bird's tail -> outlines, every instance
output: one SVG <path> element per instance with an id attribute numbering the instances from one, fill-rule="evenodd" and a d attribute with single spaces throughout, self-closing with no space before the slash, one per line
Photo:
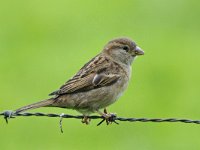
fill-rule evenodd
<path id="1" fill-rule="evenodd" d="M 38 108 L 40 107 L 51 106 L 51 104 L 53 104 L 55 102 L 53 98 L 52 98 L 45 100 L 35 103 L 22 107 L 16 110 L 15 109 L 15 113 L 19 113 L 27 110 Z"/>

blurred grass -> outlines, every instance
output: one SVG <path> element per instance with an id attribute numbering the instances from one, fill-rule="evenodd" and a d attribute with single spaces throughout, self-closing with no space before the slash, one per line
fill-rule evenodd
<path id="1" fill-rule="evenodd" d="M 199 119 L 200 76 L 199 65 L 200 48 L 199 44 L 200 34 L 200 22 L 199 18 L 200 12 L 199 8 L 200 2 L 195 0 L 176 0 L 172 1 L 162 0 L 151 0 L 147 1 L 141 0 L 107 1 L 103 0 L 99 1 L 82 1 L 78 0 L 72 1 L 66 1 L 62 0 L 52 1 L 43 0 L 27 1 L 23 0 L 13 1 L 0 1 L 0 111 L 7 109 L 15 109 L 21 106 L 47 98 L 48 94 L 56 89 L 75 73 L 82 65 L 99 52 L 107 41 L 115 37 L 126 36 L 133 38 L 141 48 L 145 49 L 145 55 L 139 58 L 134 62 L 132 78 L 129 87 L 120 100 L 108 109 L 112 112 L 117 112 L 119 116 L 132 117 L 177 117 L 184 118 Z M 161 124 L 149 123 L 121 123 L 118 127 L 117 125 L 96 127 L 97 121 L 92 121 L 90 126 L 81 125 L 80 120 L 64 120 L 64 134 L 61 136 L 58 125 L 58 119 L 33 117 L 29 118 L 19 118 L 10 121 L 9 125 L 6 125 L 2 117 L 0 121 L 0 149 L 8 150 L 15 149 L 28 149 L 32 150 L 49 149 L 132 149 L 164 150 L 173 149 L 199 149 L 199 125 L 173 124 L 165 123 Z M 42 108 L 33 111 L 79 114 L 74 111 L 54 108 Z"/>

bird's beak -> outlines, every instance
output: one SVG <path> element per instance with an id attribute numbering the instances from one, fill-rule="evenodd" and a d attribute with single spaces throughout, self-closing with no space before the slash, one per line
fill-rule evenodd
<path id="1" fill-rule="evenodd" d="M 140 47 L 136 46 L 135 51 L 135 55 L 144 55 L 144 52 Z"/>

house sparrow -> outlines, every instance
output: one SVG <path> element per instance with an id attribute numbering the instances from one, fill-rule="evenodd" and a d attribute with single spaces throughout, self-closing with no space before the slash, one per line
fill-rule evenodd
<path id="1" fill-rule="evenodd" d="M 92 113 L 96 112 L 103 116 L 103 117 L 107 119 L 110 117 L 106 110 L 107 107 L 115 102 L 122 94 L 127 87 L 131 76 L 131 65 L 135 58 L 140 55 L 144 54 L 143 50 L 138 47 L 135 42 L 128 38 L 119 38 L 112 40 L 106 44 L 101 53 L 96 56 L 87 63 L 79 70 L 77 74 L 70 79 L 63 85 L 61 86 L 59 90 L 55 91 L 49 95 L 54 97 L 49 99 L 25 106 L 16 110 L 15 113 L 17 113 L 31 109 L 42 107 L 59 107 L 63 108 L 74 109 L 83 114 L 84 118 L 83 118 L 82 122 L 88 124 L 89 122 L 88 116 Z M 102 113 L 100 109 L 105 109 Z"/>

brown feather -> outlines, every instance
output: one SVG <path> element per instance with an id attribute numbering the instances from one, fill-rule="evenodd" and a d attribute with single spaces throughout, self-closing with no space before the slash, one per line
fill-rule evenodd
<path id="1" fill-rule="evenodd" d="M 118 75 L 116 78 L 116 75 L 112 75 L 110 71 L 106 68 L 110 68 L 110 66 L 116 65 L 115 63 L 111 61 L 106 57 L 101 55 L 98 55 L 82 67 L 78 73 L 72 78 L 65 83 L 65 84 L 60 87 L 60 89 L 50 94 L 51 95 L 59 95 L 73 93 L 84 91 L 86 91 L 104 86 L 109 85 L 118 79 Z M 101 74 L 101 83 L 100 81 L 97 85 L 96 83 L 94 84 L 93 80 L 96 74 Z M 102 65 L 103 63 L 103 67 L 102 69 Z"/>

